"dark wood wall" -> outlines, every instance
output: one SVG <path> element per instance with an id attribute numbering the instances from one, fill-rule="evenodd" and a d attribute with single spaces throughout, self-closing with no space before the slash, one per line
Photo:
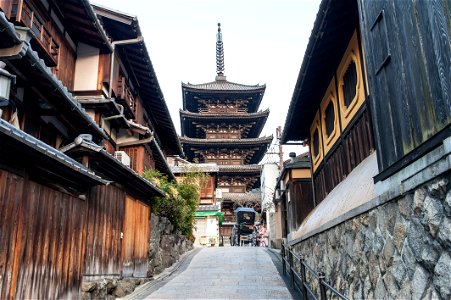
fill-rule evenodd
<path id="1" fill-rule="evenodd" d="M 87 202 L 70 195 L 42 185 L 6 171 L 0 169 L 0 299 L 32 299 L 77 298 L 82 273 L 85 248 L 87 211 Z"/>
<path id="2" fill-rule="evenodd" d="M 289 226 L 289 232 L 297 230 L 300 226 L 303 221 L 307 216 L 314 208 L 313 195 L 313 191 L 312 187 L 311 180 L 296 180 L 291 182 L 289 188 L 291 202 L 288 204 Z"/>
<path id="3" fill-rule="evenodd" d="M 326 155 L 320 167 L 314 172 L 315 200 L 317 205 L 325 198 L 330 191 L 336 186 L 361 162 L 374 151 L 374 147 L 371 126 L 371 118 L 368 110 L 364 105 L 359 114 L 343 133 L 332 150 L 330 155 Z"/>
<path id="4" fill-rule="evenodd" d="M 450 44 L 451 36 L 451 7 L 449 1 L 421 1 L 405 0 L 401 1 L 389 0 L 372 1 L 358 0 L 360 15 L 360 23 L 363 41 L 371 99 L 371 105 L 379 167 L 379 171 L 384 171 L 401 159 L 406 160 L 406 155 L 439 132 L 448 126 L 448 135 L 451 120 L 451 61 L 451 48 Z"/>
<path id="5" fill-rule="evenodd" d="M 118 276 L 121 272 L 122 268 L 121 256 L 122 246 L 121 234 L 123 226 L 125 196 L 125 192 L 114 185 L 92 187 L 88 201 L 89 208 L 89 216 L 87 224 L 87 242 L 84 276 L 88 280 L 97 276 L 102 275 Z"/>

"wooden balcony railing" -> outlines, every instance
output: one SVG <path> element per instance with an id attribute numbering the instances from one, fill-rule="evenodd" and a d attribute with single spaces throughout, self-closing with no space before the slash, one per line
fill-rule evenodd
<path id="1" fill-rule="evenodd" d="M 47 64 L 47 65 L 53 67 L 58 65 L 59 46 L 47 27 L 49 22 L 45 22 L 43 17 L 35 10 L 31 6 L 28 1 L 20 0 L 13 0 L 11 8 L 11 20 L 16 22 L 16 23 L 29 28 L 33 34 L 38 45 L 43 51 L 44 57 L 43 57 Z"/>
<path id="2" fill-rule="evenodd" d="M 118 87 L 116 92 L 116 96 L 118 99 L 123 101 L 133 114 L 135 113 L 136 109 L 135 104 L 135 100 L 131 90 L 126 81 L 125 77 L 121 76 L 118 82 Z"/>

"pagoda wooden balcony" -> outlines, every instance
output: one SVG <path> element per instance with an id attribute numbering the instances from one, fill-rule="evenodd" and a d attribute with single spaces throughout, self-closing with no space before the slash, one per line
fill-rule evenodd
<path id="1" fill-rule="evenodd" d="M 213 107 L 209 107 L 207 108 L 200 108 L 199 111 L 200 113 L 213 114 L 243 114 L 247 113 L 247 109 L 245 108 L 231 108 L 219 107 L 211 108 Z"/>
<path id="2" fill-rule="evenodd" d="M 132 92 L 132 91 L 126 81 L 126 78 L 121 76 L 118 82 L 117 87 L 117 91 L 115 92 L 116 96 L 116 101 L 124 106 L 124 111 L 127 117 L 133 119 L 135 118 L 136 107 L 135 98 Z"/>
<path id="3" fill-rule="evenodd" d="M 49 29 L 49 22 L 44 20 L 44 18 L 30 5 L 30 1 L 20 0 L 13 0 L 9 11 L 5 11 L 6 15 L 10 14 L 10 20 L 21 26 L 28 27 L 33 34 L 35 43 L 38 47 L 38 49 L 33 49 L 39 52 L 41 56 L 49 67 L 54 67 L 58 65 L 59 51 L 60 48 L 56 40 L 52 35 Z M 5 4 L 5 7 L 0 7 L 3 10 L 8 8 Z"/>

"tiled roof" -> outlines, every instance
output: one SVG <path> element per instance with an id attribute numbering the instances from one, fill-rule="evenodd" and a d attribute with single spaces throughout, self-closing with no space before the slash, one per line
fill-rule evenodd
<path id="1" fill-rule="evenodd" d="M 238 144 L 246 145 L 265 144 L 270 144 L 273 138 L 272 134 L 271 136 L 266 137 L 239 139 L 204 139 L 184 137 L 180 137 L 181 143 L 195 145 L 203 145 L 207 146 L 212 145 L 222 145 L 229 146 L 233 147 Z"/>
<path id="2" fill-rule="evenodd" d="M 310 136 L 310 126 L 320 105 L 320 102 L 331 80 L 333 73 L 340 62 L 350 39 L 355 30 L 355 26 L 359 23 L 357 1 L 351 0 L 322 0 L 314 24 L 304 56 L 292 97 L 287 113 L 284 128 L 281 139 L 281 143 L 286 143 L 289 141 L 301 141 Z"/>
<path id="3" fill-rule="evenodd" d="M 261 201 L 261 194 L 259 193 L 222 193 L 222 200 L 229 201 L 243 201 L 256 202 Z"/>
<path id="4" fill-rule="evenodd" d="M 0 30 L 3 34 L 0 35 L 0 44 L 2 48 L 6 48 L 21 43 L 20 39 L 16 33 L 14 27 L 14 25 L 8 21 L 5 15 L 1 10 L 0 13 Z"/>
<path id="5" fill-rule="evenodd" d="M 159 142 L 165 153 L 169 155 L 182 155 L 183 151 L 173 122 L 150 57 L 145 41 L 134 43 L 122 45 L 118 50 L 119 55 L 126 55 L 127 61 L 132 73 L 136 75 L 137 86 L 137 90 L 143 102 L 144 107 L 151 121 L 154 130 L 155 137 Z M 140 26 L 137 17 L 101 6 L 97 5 L 92 5 L 93 9 L 101 20 L 108 33 L 111 37 L 113 41 L 132 39 L 136 39 L 142 37 Z"/>
<path id="6" fill-rule="evenodd" d="M 45 156 L 50 159 L 87 177 L 95 181 L 99 184 L 104 184 L 108 183 L 92 171 L 59 150 L 52 147 L 19 129 L 0 118 L 0 135 L 2 142 L 2 146 L 4 146 L 6 136 L 7 137 L 12 138 L 17 143 L 21 143 L 21 149 L 30 153 L 35 152 Z"/>
<path id="7" fill-rule="evenodd" d="M 50 68 L 46 66 L 44 61 L 40 59 L 38 53 L 34 51 L 28 41 L 22 40 L 22 47 L 19 53 L 14 56 L 1 57 L 1 59 L 8 63 L 15 65 L 27 61 L 26 65 L 22 67 L 25 68 L 30 65 L 35 67 L 28 69 L 32 72 L 43 78 L 43 86 L 45 85 L 44 89 L 53 91 L 52 95 L 53 105 L 60 105 L 65 108 L 71 113 L 75 113 L 77 118 L 81 119 L 89 130 L 89 132 L 94 132 L 106 139 L 108 139 L 103 129 L 101 129 L 95 121 L 87 114 L 85 110 L 57 77 L 52 72 Z"/>
<path id="8" fill-rule="evenodd" d="M 112 180 L 116 181 L 131 189 L 133 189 L 141 193 L 146 193 L 145 189 L 150 189 L 152 193 L 161 196 L 165 193 L 152 182 L 139 175 L 139 174 L 129 167 L 123 164 L 117 159 L 100 146 L 85 140 L 77 138 L 74 142 L 60 149 L 72 156 L 76 156 L 84 152 L 89 153 L 101 160 L 97 167 L 100 173 L 103 173 Z M 120 178 L 120 181 L 115 177 Z"/>
<path id="9" fill-rule="evenodd" d="M 196 212 L 197 211 L 219 211 L 220 209 L 220 205 L 201 205 L 197 206 Z"/>
<path id="10" fill-rule="evenodd" d="M 239 173 L 244 172 L 253 172 L 260 173 L 262 166 L 257 164 L 251 164 L 249 165 L 220 165 L 219 167 L 219 171 L 220 173 L 227 172 L 235 172 Z"/>
<path id="11" fill-rule="evenodd" d="M 257 84 L 258 85 L 249 85 L 241 84 L 230 82 L 226 80 L 217 80 L 209 83 L 198 84 L 182 83 L 182 88 L 185 89 L 185 88 L 199 90 L 222 91 L 248 91 L 263 90 L 267 87 L 265 84 L 261 85 Z"/>
<path id="12" fill-rule="evenodd" d="M 249 126 L 249 129 L 243 131 L 242 138 L 258 137 L 260 134 L 266 122 L 269 113 L 269 109 L 253 113 L 244 113 L 240 114 L 236 113 L 196 113 L 184 110 L 180 110 L 181 125 L 182 135 L 189 137 L 204 137 L 205 134 L 201 128 L 200 124 L 237 124 Z"/>
<path id="13" fill-rule="evenodd" d="M 195 172 L 199 171 L 209 173 L 216 173 L 220 170 L 219 169 L 218 165 L 210 163 L 198 163 L 194 164 L 185 164 L 177 166 L 172 166 L 171 169 L 173 173 L 177 174 L 191 172 Z"/>
<path id="14" fill-rule="evenodd" d="M 261 117 L 267 117 L 269 114 L 269 109 L 266 109 L 266 110 L 253 113 L 236 114 L 232 113 L 195 113 L 184 110 L 180 110 L 180 116 L 183 117 L 190 117 L 194 119 L 205 119 L 209 120 L 213 118 L 214 116 L 215 120 L 218 120 L 229 119 L 233 120 L 238 119 L 253 119 Z"/>

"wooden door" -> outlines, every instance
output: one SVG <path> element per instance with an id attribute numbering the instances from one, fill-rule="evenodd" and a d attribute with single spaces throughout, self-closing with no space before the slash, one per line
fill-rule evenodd
<path id="1" fill-rule="evenodd" d="M 122 260 L 123 268 L 122 273 L 124 277 L 146 277 L 147 273 L 147 263 L 150 238 L 150 207 L 128 195 L 127 194 L 125 204 L 125 212 L 123 229 L 122 252 Z"/>

